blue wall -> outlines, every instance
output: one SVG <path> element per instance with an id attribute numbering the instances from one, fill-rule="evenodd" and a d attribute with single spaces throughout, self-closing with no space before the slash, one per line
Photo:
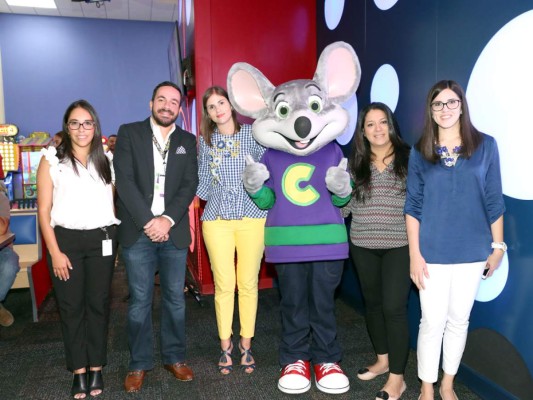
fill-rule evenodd
<path id="1" fill-rule="evenodd" d="M 526 122 L 515 128 L 512 121 L 531 115 L 531 94 L 533 87 L 531 50 L 533 41 L 533 31 L 530 27 L 518 40 L 507 41 L 504 48 L 512 54 L 501 54 L 499 61 L 508 62 L 508 69 L 494 67 L 494 74 L 485 77 L 482 85 L 489 89 L 485 98 L 473 100 L 475 71 L 482 54 L 494 37 L 519 19 L 530 18 L 522 25 L 532 27 L 533 6 L 530 0 L 501 1 L 497 0 L 457 0 L 341 1 L 317 0 L 317 40 L 319 53 L 328 44 L 337 40 L 349 42 L 357 52 L 362 66 L 362 80 L 356 97 L 360 108 L 375 99 L 371 95 L 379 67 L 385 64 L 393 65 L 399 82 L 398 104 L 395 110 L 404 138 L 412 145 L 418 138 L 422 129 L 425 98 L 430 87 L 440 79 L 455 79 L 466 89 L 471 112 L 476 109 L 474 123 L 484 131 L 496 137 L 500 150 L 504 191 L 511 181 L 518 184 L 522 197 L 506 195 L 505 239 L 509 247 L 507 257 L 496 274 L 481 285 L 480 292 L 493 291 L 495 296 L 487 301 L 476 301 L 471 316 L 469 337 L 459 377 L 485 399 L 519 399 L 533 398 L 533 314 L 531 306 L 533 302 L 533 190 L 533 179 L 530 152 L 520 153 L 523 147 L 531 149 L 533 142 L 533 128 Z M 358 308 L 363 308 L 358 279 L 349 266 L 342 282 L 341 293 Z M 410 295 L 409 311 L 412 345 L 416 346 L 420 309 L 418 294 L 414 289 Z M 326 15 L 339 15 L 331 7 L 342 6 L 337 24 L 331 30 L 326 23 Z M 509 166 L 517 159 L 523 160 L 523 167 L 509 170 Z M 387 3 L 392 6 L 385 11 L 377 6 Z M 515 71 L 520 65 L 525 66 L 520 73 Z M 391 91 L 394 85 L 384 86 Z M 485 120 L 496 121 L 484 125 Z M 347 153 L 349 145 L 342 148 Z"/>
<path id="2" fill-rule="evenodd" d="M 120 124 L 143 119 L 149 115 L 149 102 L 154 86 L 161 81 L 170 79 L 167 48 L 173 31 L 174 23 L 69 18 L 0 14 L 0 45 L 2 60 L 6 122 L 17 125 L 21 134 L 25 136 L 34 131 L 45 131 L 52 134 L 60 130 L 63 113 L 71 102 L 83 97 L 94 105 L 100 117 L 104 135 L 116 133 Z"/>

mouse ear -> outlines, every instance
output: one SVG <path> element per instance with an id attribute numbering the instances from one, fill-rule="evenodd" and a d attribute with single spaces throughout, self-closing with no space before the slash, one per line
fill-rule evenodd
<path id="1" fill-rule="evenodd" d="M 236 63 L 229 69 L 227 80 L 227 87 L 230 100 L 235 109 L 241 114 L 255 119 L 263 115 L 267 108 L 267 103 L 274 89 L 272 84 L 259 70 L 247 63 Z"/>
<path id="2" fill-rule="evenodd" d="M 357 56 L 352 46 L 347 43 L 338 41 L 328 45 L 323 51 L 319 59 L 313 80 L 314 80 L 323 88 L 327 91 L 329 97 L 338 103 L 342 103 L 351 97 L 355 92 L 359 85 L 361 74 L 361 67 Z"/>

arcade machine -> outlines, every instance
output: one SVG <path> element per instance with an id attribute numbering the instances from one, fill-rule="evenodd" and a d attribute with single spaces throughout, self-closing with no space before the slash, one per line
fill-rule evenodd
<path id="1" fill-rule="evenodd" d="M 0 127 L 0 155 L 2 158 L 2 164 L 3 172 L 0 178 L 4 180 L 5 185 L 8 190 L 8 196 L 11 201 L 14 199 L 13 186 L 13 171 L 18 171 L 20 155 L 19 148 L 15 140 L 15 138 L 18 132 L 18 128 L 14 125 L 6 124 L 2 124 Z"/>
<path id="2" fill-rule="evenodd" d="M 22 199 L 17 200 L 16 207 L 26 209 L 36 209 L 37 189 L 37 179 L 36 181 L 37 170 L 41 157 L 40 150 L 45 147 L 51 144 L 52 139 L 48 133 L 44 132 L 32 132 L 30 136 L 21 140 L 18 145 L 20 150 L 20 154 L 22 174 L 21 173 L 22 183 Z"/>
<path id="3" fill-rule="evenodd" d="M 43 132 L 32 133 L 28 138 L 21 138 L 17 144 L 18 127 L 12 125 L 0 125 L 0 153 L 2 157 L 2 164 L 6 175 L 5 182 L 11 202 L 11 216 L 10 225 L 11 231 L 15 234 L 14 249 L 20 256 L 21 273 L 27 276 L 18 277 L 12 288 L 29 288 L 32 298 L 33 320 L 37 321 L 38 316 L 37 311 L 40 305 L 50 291 L 52 286 L 48 270 L 45 244 L 41 239 L 37 213 L 37 198 L 36 175 L 41 156 L 39 151 L 51 142 L 49 135 Z"/>

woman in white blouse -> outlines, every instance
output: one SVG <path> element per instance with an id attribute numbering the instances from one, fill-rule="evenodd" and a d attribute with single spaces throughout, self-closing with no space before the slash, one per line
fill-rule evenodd
<path id="1" fill-rule="evenodd" d="M 52 146 L 42 150 L 43 155 L 37 172 L 38 214 L 42 234 L 51 257 L 52 263 L 49 268 L 59 307 L 67 368 L 74 373 L 71 395 L 76 399 L 100 395 L 103 389 L 102 366 L 106 364 L 110 288 L 116 250 L 116 226 L 121 222 L 115 218 L 113 198 L 114 194 L 111 165 L 103 151 L 99 119 L 93 107 L 86 100 L 78 100 L 68 107 L 63 118 L 63 130 L 65 134 L 61 144 L 57 149 Z"/>

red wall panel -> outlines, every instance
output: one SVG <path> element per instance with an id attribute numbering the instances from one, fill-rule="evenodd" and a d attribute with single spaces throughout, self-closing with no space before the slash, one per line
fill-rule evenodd
<path id="1" fill-rule="evenodd" d="M 294 79 L 311 78 L 314 73 L 317 59 L 316 44 L 316 0 L 271 0 L 267 2 L 259 2 L 247 0 L 194 0 L 194 50 L 196 94 L 198 127 L 200 126 L 202 94 L 210 85 L 220 85 L 226 88 L 226 77 L 231 66 L 236 62 L 246 62 L 258 68 L 275 85 Z M 213 283 L 208 258 L 201 236 L 201 225 L 198 218 L 202 211 L 201 203 L 197 201 L 195 209 L 196 243 L 195 250 L 189 259 L 193 266 L 192 270 L 202 293 L 213 293 Z M 263 265 L 260 275 L 259 288 L 271 287 L 274 274 L 271 266 Z"/>
<path id="2" fill-rule="evenodd" d="M 233 63 L 242 61 L 250 63 L 261 70 L 275 85 L 291 79 L 308 78 L 312 77 L 316 66 L 316 7 L 315 0 L 273 0 L 266 2 L 260 2 L 245 0 L 195 0 L 195 61 L 197 93 L 197 101 L 201 101 L 202 92 L 212 84 L 226 85 L 227 72 Z"/>

